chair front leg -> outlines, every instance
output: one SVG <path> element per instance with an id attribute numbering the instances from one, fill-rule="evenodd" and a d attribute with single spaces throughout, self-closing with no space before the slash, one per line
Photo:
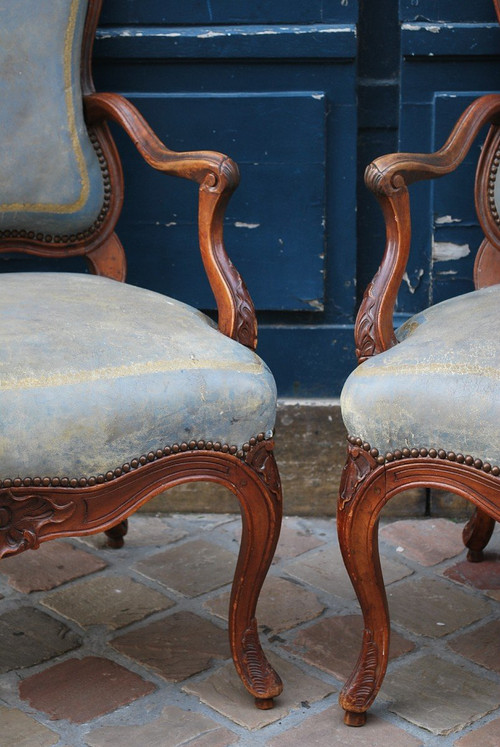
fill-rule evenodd
<path id="1" fill-rule="evenodd" d="M 242 535 L 239 555 L 231 592 L 229 616 L 229 635 L 232 654 L 236 669 L 248 691 L 254 696 L 256 706 L 262 709 L 273 708 L 273 698 L 281 693 L 283 686 L 280 678 L 267 660 L 260 644 L 255 614 L 258 598 L 277 545 L 281 526 L 282 508 L 281 486 L 271 443 L 266 441 L 260 444 L 250 452 L 244 467 L 243 463 L 235 486 L 241 509 L 242 519 Z"/>
<path id="2" fill-rule="evenodd" d="M 472 516 L 464 528 L 463 533 L 463 539 L 464 545 L 468 548 L 467 559 L 471 562 L 481 562 L 483 559 L 483 550 L 487 545 L 492 535 L 495 525 L 495 520 L 488 514 L 476 507 Z"/>
<path id="3" fill-rule="evenodd" d="M 365 449 L 350 445 L 341 483 L 337 515 L 337 524 L 340 545 L 345 564 L 360 603 L 364 621 L 362 649 L 355 667 L 339 696 L 339 702 L 345 712 L 344 721 L 348 726 L 362 726 L 366 720 L 366 711 L 376 696 L 383 680 L 387 667 L 390 631 L 389 614 L 378 549 L 378 515 L 385 502 L 385 467 L 380 467 Z"/>

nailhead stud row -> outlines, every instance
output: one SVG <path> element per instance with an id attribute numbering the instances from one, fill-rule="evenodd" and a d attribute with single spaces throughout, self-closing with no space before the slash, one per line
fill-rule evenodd
<path id="1" fill-rule="evenodd" d="M 357 437 L 349 436 L 348 441 L 352 444 L 362 448 L 369 453 L 375 460 L 380 465 L 402 459 L 407 458 L 430 457 L 473 466 L 478 469 L 496 476 L 500 475 L 500 467 L 496 466 L 492 466 L 489 462 L 484 462 L 471 456 L 435 448 L 414 448 L 410 449 L 406 448 L 392 452 L 387 452 L 383 455 L 376 449 L 371 447 L 368 443 Z"/>
<path id="2" fill-rule="evenodd" d="M 228 453 L 244 460 L 246 453 L 258 443 L 266 439 L 266 435 L 261 432 L 258 436 L 253 437 L 243 444 L 241 449 L 218 442 L 199 440 L 192 440 L 188 442 L 177 443 L 145 454 L 126 463 L 118 468 L 96 476 L 76 478 L 61 477 L 43 477 L 6 479 L 0 482 L 0 488 L 25 487 L 89 487 L 111 481 L 129 472 L 137 469 L 149 463 L 170 455 L 182 452 L 202 450 Z"/>
<path id="3" fill-rule="evenodd" d="M 495 184 L 500 161 L 500 150 L 495 154 L 489 176 L 488 185 L 488 196 L 491 212 L 496 223 L 500 225 L 500 218 L 497 206 L 495 200 Z"/>
<path id="4" fill-rule="evenodd" d="M 47 243 L 64 244 L 73 244 L 82 241 L 91 236 L 100 228 L 108 212 L 111 200 L 111 185 L 109 172 L 106 160 L 95 132 L 90 132 L 89 137 L 97 156 L 100 166 L 102 174 L 104 195 L 102 208 L 97 218 L 89 228 L 84 231 L 73 234 L 55 235 L 39 233 L 22 229 L 18 230 L 16 229 L 0 231 L 0 239 L 13 238 L 25 238 Z"/>

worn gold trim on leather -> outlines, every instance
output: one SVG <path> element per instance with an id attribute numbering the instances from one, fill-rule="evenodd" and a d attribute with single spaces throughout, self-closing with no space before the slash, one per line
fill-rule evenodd
<path id="1" fill-rule="evenodd" d="M 60 214 L 75 212 L 82 208 L 88 198 L 90 189 L 88 175 L 81 146 L 76 129 L 72 79 L 72 58 L 73 42 L 76 24 L 76 19 L 80 0 L 72 0 L 68 23 L 65 36 L 63 57 L 64 71 L 64 81 L 66 94 L 66 104 L 68 112 L 68 123 L 73 149 L 77 162 L 82 187 L 80 197 L 74 202 L 69 205 L 57 203 L 38 203 L 32 204 L 20 203 L 0 204 L 0 211 L 49 212 Z"/>
<path id="2" fill-rule="evenodd" d="M 169 371 L 230 370 L 257 375 L 262 374 L 262 368 L 259 363 L 235 363 L 231 361 L 209 360 L 193 361 L 182 359 L 164 361 L 164 360 L 116 366 L 109 366 L 101 368 L 78 371 L 64 372 L 14 379 L 10 381 L 5 377 L 0 384 L 0 391 L 19 390 L 48 387 L 80 384 L 94 381 L 111 380 L 119 378 L 149 374 L 163 373 Z"/>

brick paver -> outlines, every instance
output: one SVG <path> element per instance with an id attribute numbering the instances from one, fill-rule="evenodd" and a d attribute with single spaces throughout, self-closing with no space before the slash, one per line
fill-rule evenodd
<path id="1" fill-rule="evenodd" d="M 387 592 L 391 619 L 415 633 L 431 637 L 441 637 L 462 627 L 490 614 L 490 607 L 488 602 L 466 593 L 457 587 L 437 579 L 422 578 L 415 580 L 409 580 L 390 588 Z"/>
<path id="2" fill-rule="evenodd" d="M 183 687 L 186 692 L 198 696 L 204 703 L 233 721 L 251 730 L 256 730 L 281 719 L 293 710 L 300 708 L 307 710 L 311 704 L 324 698 L 335 690 L 334 686 L 328 685 L 317 678 L 309 676 L 296 666 L 272 653 L 266 652 L 271 664 L 280 674 L 286 686 L 282 695 L 275 699 L 275 708 L 268 710 L 255 709 L 253 699 L 244 688 L 231 662 L 220 668 L 205 679 Z"/>
<path id="3" fill-rule="evenodd" d="M 154 691 L 156 686 L 141 677 L 110 660 L 96 657 L 87 657 L 83 659 L 71 659 L 51 667 L 22 681 L 19 688 L 21 698 L 29 702 L 30 706 L 46 713 L 53 719 L 65 719 L 75 723 L 84 723 L 127 704 Z"/>
<path id="4" fill-rule="evenodd" d="M 299 624 L 313 619 L 319 616 L 325 608 L 319 601 L 315 593 L 302 587 L 291 581 L 273 576 L 268 576 L 263 587 L 257 608 L 257 618 L 260 627 L 270 632 L 277 633 L 293 628 Z M 230 593 L 226 592 L 217 598 L 207 601 L 204 606 L 214 614 L 227 620 Z"/>
<path id="5" fill-rule="evenodd" d="M 233 577 L 236 560 L 236 555 L 214 544 L 200 539 L 185 543 L 154 555 L 143 561 L 137 563 L 136 568 L 140 573 L 149 578 L 158 581 L 167 587 L 190 597 L 196 596 L 230 583 Z"/>
<path id="6" fill-rule="evenodd" d="M 9 709 L 0 705 L 0 744 L 6 745 L 14 745 L 18 747 L 45 747 L 51 747 L 59 742 L 59 735 L 49 729 L 18 709 Z"/>
<path id="7" fill-rule="evenodd" d="M 500 591 L 500 574 L 499 569 L 500 555 L 487 553 L 483 562 L 477 563 L 472 563 L 464 560 L 449 568 L 444 573 L 444 575 L 454 581 L 479 589 Z"/>
<path id="8" fill-rule="evenodd" d="M 262 644 L 284 681 L 285 690 L 272 711 L 258 711 L 239 679 L 230 658 L 227 632 L 228 590 L 235 567 L 241 523 L 237 515 L 180 514 L 172 517 L 143 514 L 132 517 L 125 545 L 120 551 L 106 548 L 104 535 L 46 543 L 40 550 L 28 552 L 0 564 L 0 692 L 0 747 L 101 747 L 143 745 L 150 747 L 276 747 L 354 745 L 374 747 L 497 747 L 500 743 L 500 635 L 500 528 L 495 531 L 484 564 L 468 564 L 461 548 L 461 525 L 438 519 L 392 523 L 382 531 L 381 555 L 394 627 L 391 639 L 391 659 L 383 689 L 370 710 L 364 728 L 346 728 L 337 702 L 338 692 L 360 649 L 362 627 L 357 601 L 341 559 L 333 520 L 287 517 L 273 567 L 263 589 L 257 610 Z"/>
<path id="9" fill-rule="evenodd" d="M 180 747 L 185 744 L 191 747 L 228 747 L 238 741 L 237 735 L 228 729 L 219 725 L 213 720 L 201 714 L 183 710 L 175 706 L 165 707 L 160 716 L 147 724 L 140 726 L 121 726 L 103 727 L 93 730 L 86 738 L 86 744 L 90 747 L 136 747 L 140 745 L 147 747 Z"/>
<path id="10" fill-rule="evenodd" d="M 436 656 L 427 655 L 402 666 L 385 678 L 383 686 L 383 695 L 391 700 L 390 710 L 417 725 L 422 726 L 435 734 L 445 735 L 474 722 L 500 705 L 500 685 Z M 415 690 L 418 682 L 418 694 Z"/>
<path id="11" fill-rule="evenodd" d="M 500 718 L 493 720 L 479 728 L 475 729 L 464 736 L 455 741 L 454 744 L 457 747 L 498 747 L 500 739 Z"/>
<path id="12" fill-rule="evenodd" d="M 395 747 L 417 747 L 421 744 L 420 740 L 407 734 L 400 728 L 396 727 L 371 715 L 368 728 L 347 728 L 343 722 L 343 712 L 337 704 L 316 715 L 308 717 L 300 725 L 286 731 L 268 741 L 268 747 L 303 747 L 313 745 L 320 745 L 324 747 L 328 745 L 342 745 L 342 747 L 387 747 L 391 744 Z"/>
<path id="13" fill-rule="evenodd" d="M 355 599 L 355 593 L 344 565 L 339 546 L 332 543 L 327 546 L 312 553 L 308 553 L 306 557 L 299 557 L 289 562 L 286 567 L 286 572 L 297 579 L 327 592 L 333 595 L 348 599 Z M 386 585 L 412 574 L 412 570 L 401 563 L 382 557 L 382 569 Z"/>
<path id="14" fill-rule="evenodd" d="M 301 630 L 297 633 L 292 642 L 286 648 L 305 661 L 314 666 L 333 675 L 344 682 L 350 674 L 357 660 L 361 647 L 363 628 L 362 615 L 343 615 L 334 617 L 325 617 L 320 621 Z M 414 650 L 414 644 L 393 630 L 391 635 L 389 659 L 393 659 Z"/>
<path id="15" fill-rule="evenodd" d="M 188 612 L 178 612 L 113 639 L 110 644 L 118 651 L 148 667 L 169 681 L 177 682 L 209 668 L 212 659 L 226 658 L 230 656 L 227 632 L 207 620 Z"/>
<path id="16" fill-rule="evenodd" d="M 380 530 L 380 539 L 393 545 L 404 556 L 424 566 L 431 566 L 440 563 L 445 559 L 454 557 L 463 552 L 462 527 L 447 519 L 428 519 L 424 520 L 414 520 L 400 521 L 387 525 Z"/>
<path id="17" fill-rule="evenodd" d="M 175 604 L 171 599 L 160 593 L 127 577 L 114 576 L 102 577 L 102 576 L 77 583 L 63 590 L 59 590 L 45 596 L 41 604 L 76 622 L 85 629 L 92 625 L 106 625 L 111 628 L 115 629 L 124 627 L 158 611 L 167 609 Z"/>
<path id="18" fill-rule="evenodd" d="M 80 646 L 81 639 L 63 623 L 32 607 L 23 606 L 11 610 L 0 616 L 0 674 L 14 669 L 29 667 L 51 659 Z"/>
<path id="19" fill-rule="evenodd" d="M 449 647 L 457 653 L 488 669 L 492 669 L 500 674 L 500 620 L 496 619 L 486 624 L 479 627 L 475 627 L 474 630 L 461 634 L 448 642 Z"/>
<path id="20" fill-rule="evenodd" d="M 30 550 L 15 556 L 2 559 L 0 567 L 0 572 L 6 575 L 11 586 L 19 591 L 27 593 L 35 591 L 49 590 L 69 581 L 95 572 L 106 567 L 106 563 L 101 559 L 64 541 L 53 541 L 42 544 L 37 551 Z"/>

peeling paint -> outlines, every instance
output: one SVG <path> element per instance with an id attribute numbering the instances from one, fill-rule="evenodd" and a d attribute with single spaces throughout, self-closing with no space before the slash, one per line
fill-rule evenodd
<path id="1" fill-rule="evenodd" d="M 438 272 L 439 277 L 440 276 L 451 275 L 456 275 L 459 273 L 455 270 L 445 270 L 447 271 L 442 271 Z"/>
<path id="2" fill-rule="evenodd" d="M 203 39 L 201 38 L 212 38 L 217 37 L 226 36 L 227 34 L 223 32 L 209 31 L 202 34 L 197 34 L 197 38 Z"/>
<path id="3" fill-rule="evenodd" d="M 312 98 L 316 100 L 322 100 L 324 98 L 324 94 L 312 94 Z"/>
<path id="4" fill-rule="evenodd" d="M 455 260 L 465 257 L 470 253 L 470 246 L 467 244 L 457 244 L 450 242 L 437 242 L 433 240 L 432 245 L 432 258 L 435 262 Z"/>
<path id="5" fill-rule="evenodd" d="M 348 27 L 331 27 L 333 28 L 322 29 L 318 29 L 319 33 L 343 33 L 347 32 L 350 33 L 352 32 L 352 28 Z"/>
<path id="6" fill-rule="evenodd" d="M 455 223 L 459 223 L 463 220 L 460 218 L 454 218 L 450 215 L 442 215 L 444 216 L 439 216 L 435 218 L 435 225 L 439 225 Z"/>
<path id="7" fill-rule="evenodd" d="M 419 31 L 423 30 L 432 33 L 440 33 L 442 28 L 448 28 L 452 27 L 448 24 L 437 25 L 433 24 L 418 24 L 404 23 L 402 25 L 402 29 L 408 31 Z"/>
<path id="8" fill-rule="evenodd" d="M 248 223 L 236 221 L 233 225 L 237 228 L 241 228 L 254 229 L 259 227 L 261 223 Z"/>
<path id="9" fill-rule="evenodd" d="M 402 279 L 406 282 L 410 293 L 414 294 L 420 283 L 420 280 L 424 274 L 424 270 L 419 268 L 417 275 L 417 280 L 415 284 L 416 285 L 412 285 L 407 272 L 405 272 Z"/>
<path id="10" fill-rule="evenodd" d="M 324 304 L 320 301 L 317 299 L 314 299 L 310 300 L 306 300 L 306 303 L 312 307 L 313 308 L 320 311 L 324 311 Z"/>

